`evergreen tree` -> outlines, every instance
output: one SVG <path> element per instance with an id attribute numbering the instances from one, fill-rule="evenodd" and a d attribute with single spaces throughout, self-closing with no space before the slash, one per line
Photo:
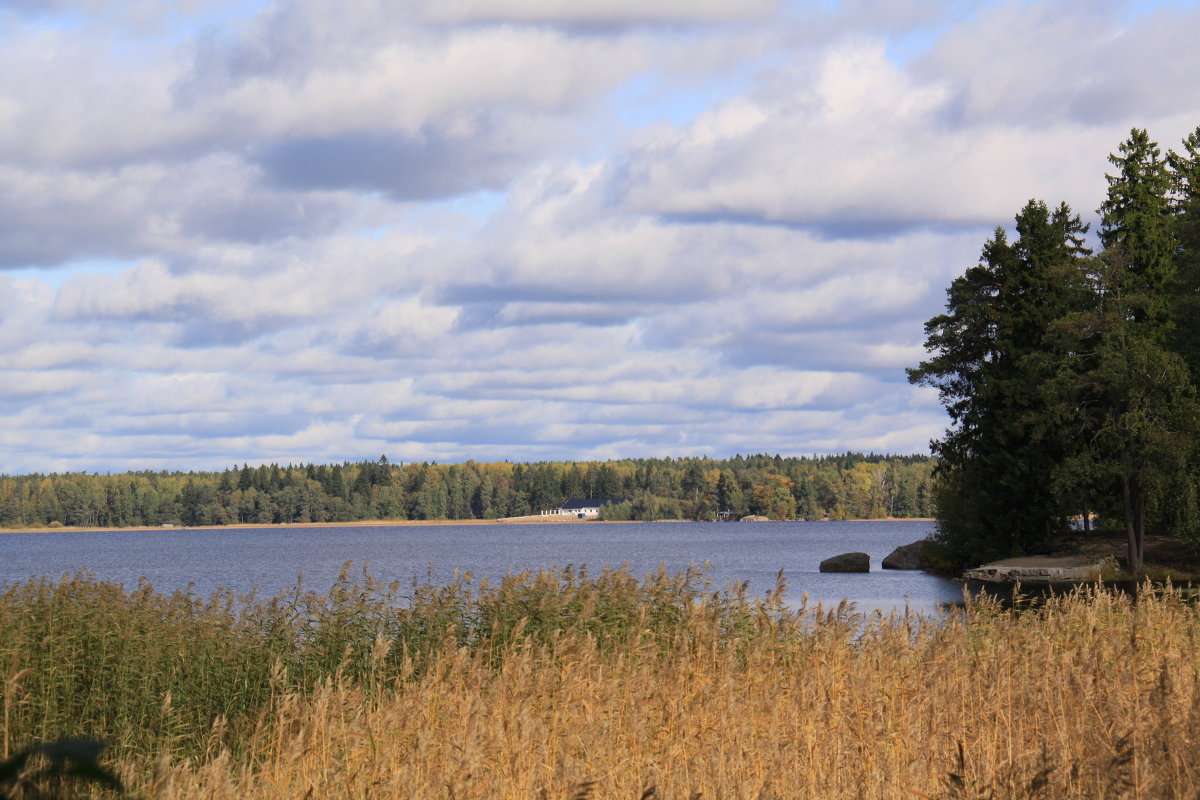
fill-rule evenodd
<path id="1" fill-rule="evenodd" d="M 980 263 L 953 282 L 948 290 L 947 312 L 926 323 L 926 348 L 933 356 L 908 373 L 911 382 L 937 388 L 953 425 L 932 447 L 939 459 L 939 535 L 963 562 L 1031 551 L 1064 526 L 1070 510 L 1051 482 L 1070 445 L 1061 426 L 1052 424 L 1059 412 L 1042 388 L 1057 366 L 1051 324 L 1079 303 L 1075 289 L 1086 228 L 1064 203 L 1052 212 L 1040 201 L 1030 201 L 1016 217 L 1017 241 L 1010 243 L 1004 230 L 998 228 L 983 249 Z"/>
<path id="2" fill-rule="evenodd" d="M 941 459 L 936 476 L 937 513 L 941 538 L 964 561 L 1026 551 L 1064 524 L 1067 515 L 1089 510 L 1094 503 L 1124 520 L 1131 571 L 1142 569 L 1145 532 L 1152 523 L 1182 531 L 1194 530 L 1200 412 L 1194 383 L 1200 354 L 1196 320 L 1200 307 L 1200 128 L 1184 140 L 1183 151 L 1164 158 L 1144 130 L 1134 129 L 1111 160 L 1107 197 L 1100 207 L 1102 255 L 1090 260 L 1080 241 L 1085 229 L 1064 204 L 1053 212 L 1033 201 L 1016 217 L 1017 240 L 1010 244 L 1002 229 L 985 245 L 981 263 L 950 284 L 946 313 L 926 323 L 928 359 L 908 374 L 911 381 L 937 388 L 952 420 L 951 429 L 932 446 Z"/>
<path id="3" fill-rule="evenodd" d="M 1119 154 L 1110 154 L 1109 161 L 1118 168 L 1116 175 L 1107 175 L 1108 195 L 1099 210 L 1101 216 L 1100 239 L 1106 250 L 1120 249 L 1128 260 L 1118 277 L 1125 283 L 1119 287 L 1110 286 L 1105 291 L 1120 291 L 1129 301 L 1136 301 L 1129 309 L 1135 320 L 1152 326 L 1145 333 L 1157 339 L 1165 336 L 1169 307 L 1166 290 L 1174 276 L 1173 256 L 1175 245 L 1172 229 L 1170 193 L 1171 183 L 1166 161 L 1162 157 L 1158 145 L 1150 140 L 1145 130 L 1134 128 L 1128 139 L 1119 146 Z"/>
<path id="4" fill-rule="evenodd" d="M 1173 230 L 1177 246 L 1175 254 L 1175 273 L 1170 287 L 1172 328 L 1169 336 L 1170 348 L 1180 354 L 1188 366 L 1193 383 L 1200 382 L 1200 273 L 1200 126 L 1184 139 L 1182 153 L 1171 152 L 1168 156 L 1171 182 Z"/>
<path id="5" fill-rule="evenodd" d="M 1162 523 L 1172 518 L 1177 531 L 1192 527 L 1189 512 L 1194 513 L 1196 488 L 1188 467 L 1200 435 L 1200 410 L 1184 359 L 1163 347 L 1157 327 L 1137 319 L 1136 311 L 1148 307 L 1147 301 L 1137 293 L 1127 293 L 1128 287 L 1140 285 L 1128 272 L 1136 268 L 1123 249 L 1113 249 L 1092 260 L 1092 272 L 1099 290 L 1097 306 L 1070 319 L 1079 338 L 1074 367 L 1065 373 L 1077 389 L 1073 400 L 1085 422 L 1087 446 L 1068 465 L 1071 470 L 1092 481 L 1097 494 L 1112 493 L 1126 531 L 1128 567 L 1136 573 L 1142 570 L 1145 535 L 1149 519 Z"/>
<path id="6" fill-rule="evenodd" d="M 745 500 L 743 490 L 732 471 L 727 469 L 721 471 L 717 486 L 717 503 L 720 510 L 728 510 L 739 514 L 745 511 Z"/>
<path id="7" fill-rule="evenodd" d="M 1147 515 L 1161 517 L 1155 501 L 1169 490 L 1178 495 L 1174 506 L 1190 507 L 1195 483 L 1190 478 L 1189 464 L 1195 445 L 1193 388 L 1186 361 L 1163 347 L 1172 346 L 1185 351 L 1194 335 L 1195 319 L 1185 315 L 1195 296 L 1190 297 L 1177 269 L 1176 258 L 1191 267 L 1188 257 L 1195 253 L 1181 250 L 1179 233 L 1188 238 L 1195 208 L 1194 181 L 1198 170 L 1195 161 L 1200 135 L 1183 141 L 1186 156 L 1173 153 L 1166 160 L 1144 130 L 1136 129 L 1109 159 L 1119 174 L 1108 176 L 1108 199 L 1101 205 L 1102 227 L 1100 233 L 1107 250 L 1096 262 L 1096 307 L 1085 317 L 1097 339 L 1095 369 L 1082 372 L 1093 394 L 1091 405 L 1096 455 L 1093 469 L 1102 477 L 1113 474 L 1120 483 L 1121 509 L 1129 542 L 1129 569 L 1140 572 Z M 1185 272 L 1182 279 L 1185 285 L 1193 276 Z"/>
<path id="8" fill-rule="evenodd" d="M 341 465 L 334 465 L 329 472 L 329 483 L 327 491 L 331 496 L 344 500 L 348 499 L 348 492 L 343 471 Z"/>

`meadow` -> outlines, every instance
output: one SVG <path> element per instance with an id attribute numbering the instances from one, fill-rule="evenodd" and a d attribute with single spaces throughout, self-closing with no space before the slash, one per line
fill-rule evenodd
<path id="1" fill-rule="evenodd" d="M 490 585 L 465 574 L 451 584 L 387 584 L 347 571 L 328 594 L 295 590 L 275 598 L 156 593 L 148 584 L 130 590 L 86 576 L 12 584 L 0 596 L 0 647 L 5 755 L 26 742 L 95 735 L 108 741 L 107 760 L 137 798 L 853 798 L 1194 797 L 1200 788 L 1196 751 L 1200 736 L 1200 616 L 1177 590 L 1147 588 L 1136 597 L 1096 587 L 1009 610 L 994 600 L 974 601 L 939 618 L 785 604 L 783 585 L 764 598 L 749 598 L 737 587 L 713 588 L 700 571 L 637 577 L 622 569 L 596 572 L 568 568 L 514 576 Z"/>

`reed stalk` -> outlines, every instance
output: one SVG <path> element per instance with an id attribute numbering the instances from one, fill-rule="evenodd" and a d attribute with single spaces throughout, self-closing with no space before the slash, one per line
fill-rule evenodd
<path id="1" fill-rule="evenodd" d="M 935 619 L 911 614 L 862 615 L 849 606 L 789 608 L 779 592 L 766 599 L 748 598 L 738 586 L 714 592 L 700 570 L 635 578 L 628 570 L 561 569 L 484 582 L 465 575 L 448 584 L 379 585 L 367 576 L 344 577 L 329 593 L 294 592 L 266 602 L 229 596 L 158 595 L 145 586 L 128 592 L 84 576 L 12 586 L 0 597 L 7 728 L 13 742 L 78 733 L 108 737 L 127 783 L 145 796 L 169 800 L 296 797 L 427 798 L 998 798 L 1193 797 L 1200 793 L 1196 748 L 1200 740 L 1200 616 L 1178 590 L 1147 588 L 1136 598 L 1101 588 L 1087 588 L 1016 611 L 984 599 Z"/>

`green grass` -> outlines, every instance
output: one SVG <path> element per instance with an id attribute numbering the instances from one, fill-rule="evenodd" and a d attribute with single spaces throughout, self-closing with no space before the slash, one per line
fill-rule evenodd
<path id="1" fill-rule="evenodd" d="M 57 581 L 39 579 L 8 586 L 0 595 L 0 668 L 3 672 L 4 754 L 25 743 L 84 737 L 101 737 L 118 753 L 153 753 L 165 749 L 175 756 L 202 756 L 239 745 L 277 698 L 331 681 L 350 681 L 375 694 L 403 680 L 419 677 L 434 658 L 461 648 L 499 658 L 515 641 L 546 645 L 565 632 L 590 635 L 605 651 L 623 647 L 635 639 L 668 641 L 687 623 L 692 609 L 702 597 L 720 615 L 731 638 L 771 613 L 763 602 L 749 601 L 739 588 L 715 593 L 700 568 L 673 575 L 661 570 L 640 580 L 627 569 L 605 569 L 595 574 L 573 567 L 510 576 L 492 584 L 464 574 L 449 583 L 380 583 L 367 574 L 352 575 L 348 564 L 329 592 L 317 593 L 298 587 L 268 600 L 221 590 L 205 598 L 190 592 L 159 593 L 147 583 L 130 590 L 83 573 Z"/>

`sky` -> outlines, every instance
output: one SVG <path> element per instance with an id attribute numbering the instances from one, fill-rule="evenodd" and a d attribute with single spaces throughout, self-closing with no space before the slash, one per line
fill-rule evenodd
<path id="1" fill-rule="evenodd" d="M 329 463 L 387 456 L 394 461 L 522 461 L 847 452 L 924 453 L 948 423 L 932 389 L 908 386 L 904 370 L 923 359 L 923 322 L 942 310 L 948 282 L 977 261 L 982 243 L 1032 198 L 1068 203 L 1091 222 L 1105 193 L 1106 158 L 1136 125 L 1169 150 L 1200 123 L 1200 9 L 1196 2 L 845 0 L 261 0 L 0 0 L 0 473 L 215 469 L 248 463 Z"/>

